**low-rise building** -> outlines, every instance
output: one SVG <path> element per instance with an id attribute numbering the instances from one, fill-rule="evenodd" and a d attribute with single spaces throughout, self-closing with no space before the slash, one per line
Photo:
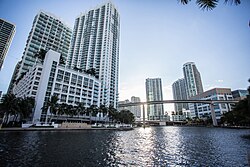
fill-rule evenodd
<path id="1" fill-rule="evenodd" d="M 216 88 L 209 90 L 198 95 L 191 97 L 190 100 L 233 100 L 231 89 L 227 88 Z M 191 117 L 193 118 L 196 117 L 197 114 L 199 116 L 197 117 L 203 119 L 211 117 L 211 113 L 210 106 L 209 104 L 199 103 L 189 103 L 189 109 L 191 113 Z M 220 104 L 214 104 L 214 109 L 216 117 L 216 119 L 220 119 L 222 115 L 223 114 L 227 112 L 232 110 L 232 104 L 229 104 L 224 103 Z"/>
<path id="2" fill-rule="evenodd" d="M 236 90 L 232 91 L 232 93 L 234 100 L 242 100 L 246 98 L 247 98 L 248 92 L 248 90 L 244 90 L 240 89 L 238 90 Z"/>
<path id="3" fill-rule="evenodd" d="M 58 103 L 64 103 L 69 104 L 75 106 L 81 102 L 87 107 L 93 105 L 100 106 L 100 80 L 88 74 L 71 69 L 67 68 L 59 63 L 60 61 L 60 54 L 54 51 L 49 50 L 46 55 L 43 63 L 38 63 L 33 66 L 28 72 L 18 79 L 17 83 L 13 89 L 13 93 L 18 97 L 34 97 L 36 102 L 33 117 L 33 122 L 44 122 L 48 116 L 47 110 L 42 110 L 43 106 L 48 102 L 51 96 L 56 95 L 59 99 Z"/>

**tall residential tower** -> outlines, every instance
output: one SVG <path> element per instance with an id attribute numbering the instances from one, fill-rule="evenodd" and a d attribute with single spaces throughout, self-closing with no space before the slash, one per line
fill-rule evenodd
<path id="1" fill-rule="evenodd" d="M 194 62 L 188 62 L 183 65 L 183 69 L 184 77 L 186 84 L 187 98 L 189 98 L 193 96 L 197 95 L 203 92 L 203 88 L 201 78 L 201 76 Z"/>
<path id="2" fill-rule="evenodd" d="M 1 70 L 5 57 L 6 56 L 12 40 L 15 33 L 15 25 L 4 20 L 0 18 L 0 70 Z"/>
<path id="3" fill-rule="evenodd" d="M 173 96 L 174 100 L 187 100 L 187 96 L 186 87 L 185 79 L 183 78 L 181 79 L 179 79 L 172 84 L 172 86 Z M 175 111 L 178 112 L 182 111 L 183 109 L 188 110 L 188 104 L 186 103 L 175 103 Z"/>
<path id="4" fill-rule="evenodd" d="M 27 72 L 29 68 L 31 68 L 37 61 L 37 57 L 36 59 L 35 55 L 40 49 L 48 50 L 51 49 L 60 53 L 65 60 L 67 56 L 70 44 L 71 34 L 72 36 L 72 30 L 64 23 L 57 17 L 52 14 L 50 14 L 46 12 L 40 11 L 35 17 L 33 23 L 32 28 L 29 34 L 24 52 L 23 53 L 22 60 L 20 64 L 20 68 L 18 68 L 18 72 L 14 70 L 14 74 L 18 74 L 15 78 L 15 80 L 20 77 L 23 73 Z M 9 91 L 12 91 L 13 83 L 14 85 L 14 80 L 12 80 L 9 87 Z"/>
<path id="5" fill-rule="evenodd" d="M 120 25 L 120 19 L 119 14 L 117 10 L 112 3 L 106 3 L 88 11 L 88 12 L 82 14 L 76 18 L 71 42 L 71 46 L 69 51 L 69 55 L 67 61 L 67 67 L 78 69 L 82 71 L 91 69 L 95 71 L 95 76 L 101 80 L 101 104 L 107 105 L 111 105 L 117 108 L 118 96 L 118 81 L 119 59 L 119 47 Z"/>
<path id="6" fill-rule="evenodd" d="M 146 98 L 147 102 L 150 101 L 158 101 L 163 100 L 162 89 L 162 83 L 160 78 L 155 78 L 151 79 L 150 78 L 146 79 Z M 151 105 L 147 105 L 147 109 L 148 117 L 149 120 L 161 120 L 159 119 L 163 118 L 164 114 L 163 104 L 155 104 Z"/>

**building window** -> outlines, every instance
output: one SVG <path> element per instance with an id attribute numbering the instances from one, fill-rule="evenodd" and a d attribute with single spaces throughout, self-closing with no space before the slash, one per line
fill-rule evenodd
<path id="1" fill-rule="evenodd" d="M 67 96 L 67 95 L 62 94 L 61 96 L 61 100 L 60 101 L 62 102 L 66 102 Z"/>
<path id="2" fill-rule="evenodd" d="M 67 85 L 63 85 L 62 92 L 64 93 L 68 93 L 68 86 Z"/>
<path id="3" fill-rule="evenodd" d="M 69 93 L 71 94 L 75 94 L 75 88 L 74 87 L 70 87 L 70 89 Z"/>

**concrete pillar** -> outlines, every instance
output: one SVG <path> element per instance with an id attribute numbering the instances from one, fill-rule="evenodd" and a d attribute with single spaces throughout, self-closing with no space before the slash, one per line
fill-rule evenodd
<path id="1" fill-rule="evenodd" d="M 143 103 L 143 128 L 145 128 L 145 108 Z"/>
<path id="2" fill-rule="evenodd" d="M 218 126 L 215 113 L 214 108 L 214 107 L 213 103 L 210 103 L 211 117 L 212 115 L 213 126 Z"/>

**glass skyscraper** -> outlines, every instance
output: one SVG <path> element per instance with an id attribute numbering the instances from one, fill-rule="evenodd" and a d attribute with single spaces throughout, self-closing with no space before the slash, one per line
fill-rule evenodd
<path id="1" fill-rule="evenodd" d="M 179 79 L 172 84 L 172 86 L 173 96 L 174 100 L 187 100 L 186 83 L 184 78 L 180 78 L 182 79 Z M 188 110 L 188 104 L 186 103 L 175 103 L 175 111 L 178 112 L 182 111 L 184 109 Z"/>
<path id="2" fill-rule="evenodd" d="M 0 70 L 1 70 L 5 57 L 6 56 L 12 40 L 15 33 L 15 25 L 4 20 L 0 18 Z"/>
<path id="3" fill-rule="evenodd" d="M 73 32 L 69 54 L 67 61 L 67 66 L 71 68 L 78 69 L 82 71 L 91 69 L 95 69 L 95 76 L 101 80 L 101 99 L 100 103 L 106 105 L 106 106 L 111 105 L 117 108 L 118 98 L 118 84 L 119 62 L 119 47 L 120 25 L 120 19 L 119 14 L 117 10 L 112 3 L 106 3 L 101 5 L 82 14 L 76 18 Z"/>
<path id="4" fill-rule="evenodd" d="M 152 101 L 159 101 L 163 100 L 162 87 L 162 83 L 160 78 L 152 78 L 154 79 L 149 78 L 147 79 L 146 80 L 146 98 L 147 102 Z M 147 105 L 147 109 L 148 117 L 149 120 L 159 120 L 162 118 L 163 118 L 164 113 L 163 104 L 150 104 L 152 105 Z"/>

